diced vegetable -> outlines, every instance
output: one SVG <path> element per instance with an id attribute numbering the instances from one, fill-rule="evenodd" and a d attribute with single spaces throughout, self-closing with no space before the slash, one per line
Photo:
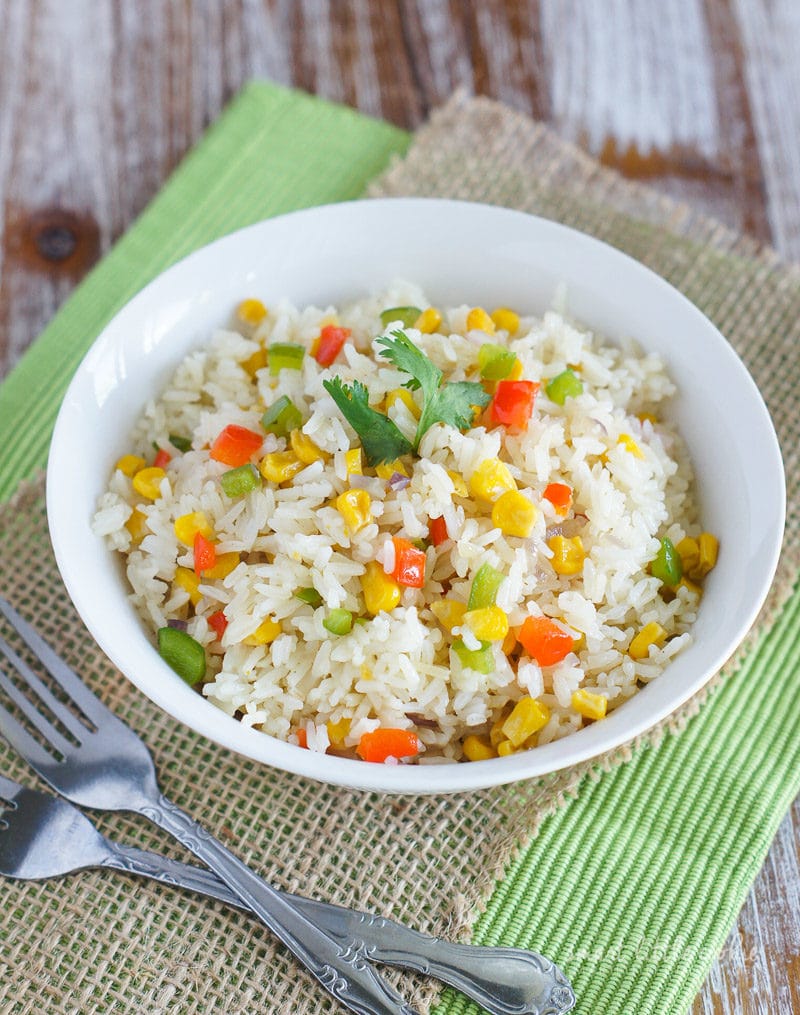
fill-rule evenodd
<path id="1" fill-rule="evenodd" d="M 269 453 L 262 458 L 259 464 L 259 471 L 266 480 L 279 484 L 288 482 L 306 467 L 298 458 L 293 451 Z"/>
<path id="2" fill-rule="evenodd" d="M 665 537 L 661 540 L 658 552 L 650 565 L 651 574 L 668 586 L 676 586 L 681 579 L 683 572 L 681 558 L 670 539 Z"/>
<path id="3" fill-rule="evenodd" d="M 578 574 L 583 570 L 583 566 L 586 555 L 581 537 L 577 536 L 568 538 L 561 535 L 554 535 L 547 542 L 553 553 L 551 564 L 556 573 L 567 576 Z"/>
<path id="4" fill-rule="evenodd" d="M 367 611 L 374 616 L 383 611 L 389 612 L 397 606 L 400 601 L 401 593 L 399 584 L 390 576 L 385 573 L 381 564 L 376 561 L 369 561 L 366 565 L 365 574 L 361 576 L 361 583 Z"/>
<path id="5" fill-rule="evenodd" d="M 523 380 L 500 380 L 489 408 L 489 415 L 492 423 L 502 425 L 515 430 L 521 430 L 527 427 L 532 414 L 536 395 L 540 386 L 538 382 Z"/>
<path id="6" fill-rule="evenodd" d="M 268 362 L 271 376 L 277 376 L 281 369 L 301 370 L 306 348 L 301 345 L 293 343 L 273 343 L 269 346 L 268 355 Z"/>
<path id="7" fill-rule="evenodd" d="M 126 476 L 131 477 L 144 468 L 146 464 L 145 459 L 133 454 L 123 455 L 116 463 L 115 469 L 123 472 Z"/>
<path id="8" fill-rule="evenodd" d="M 206 671 L 206 658 L 203 646 L 186 632 L 168 626 L 158 629 L 158 651 L 167 664 L 188 684 L 192 686 L 202 680 Z"/>
<path id="9" fill-rule="evenodd" d="M 290 432 L 302 425 L 302 416 L 299 410 L 287 395 L 283 395 L 267 408 L 262 417 L 261 424 L 265 431 L 279 437 L 287 437 Z"/>
<path id="10" fill-rule="evenodd" d="M 575 397 L 583 393 L 583 383 L 571 368 L 567 368 L 548 382 L 545 389 L 548 398 L 556 404 L 563 405 L 568 397 Z"/>
<path id="11" fill-rule="evenodd" d="M 446 541 L 449 537 L 447 526 L 444 516 L 440 516 L 429 520 L 429 537 L 433 546 L 437 547 Z"/>
<path id="12" fill-rule="evenodd" d="M 495 751 L 491 744 L 484 738 L 479 737 L 475 735 L 469 735 L 464 740 L 462 746 L 464 754 L 468 761 L 480 761 L 489 759 L 495 757 Z"/>
<path id="13" fill-rule="evenodd" d="M 410 306 L 401 306 L 399 307 L 388 308 L 381 312 L 380 317 L 383 327 L 386 328 L 394 322 L 399 321 L 405 327 L 414 327 L 422 313 L 421 308 Z"/>
<path id="14" fill-rule="evenodd" d="M 236 568 L 240 562 L 240 556 L 238 552 L 232 551 L 225 553 L 216 555 L 216 562 L 213 567 L 204 572 L 204 581 L 217 580 L 222 580 Z"/>
<path id="15" fill-rule="evenodd" d="M 351 336 L 351 329 L 326 324 L 321 330 L 317 347 L 314 355 L 319 364 L 326 367 L 332 364 L 341 350 L 345 342 Z"/>
<path id="16" fill-rule="evenodd" d="M 517 752 L 516 749 L 510 740 L 506 740 L 499 742 L 496 749 L 498 757 L 505 757 Z"/>
<path id="17" fill-rule="evenodd" d="M 508 377 L 517 360 L 516 353 L 504 346 L 492 343 L 485 343 L 479 348 L 478 359 L 478 364 L 481 377 L 488 380 L 500 380 Z"/>
<path id="18" fill-rule="evenodd" d="M 353 475 L 363 475 L 362 452 L 361 448 L 354 448 L 345 452 L 344 456 L 345 460 L 345 469 L 348 476 Z"/>
<path id="19" fill-rule="evenodd" d="M 125 526 L 133 541 L 138 544 L 144 537 L 148 530 L 146 516 L 141 510 L 135 507 L 127 520 Z"/>
<path id="20" fill-rule="evenodd" d="M 305 728 L 301 727 L 294 732 L 298 742 L 298 746 L 304 749 L 308 749 L 307 732 Z"/>
<path id="21" fill-rule="evenodd" d="M 572 505 L 573 495 L 572 489 L 566 484 L 556 482 L 548 484 L 543 493 L 543 497 L 549 501 L 555 509 L 557 515 L 563 517 L 567 515 Z"/>
<path id="22" fill-rule="evenodd" d="M 211 446 L 210 453 L 211 458 L 232 467 L 236 467 L 247 464 L 254 455 L 261 449 L 263 442 L 262 435 L 246 428 L 235 424 L 230 424 L 222 430 Z"/>
<path id="23" fill-rule="evenodd" d="M 160 487 L 161 481 L 167 476 L 163 468 L 153 466 L 139 470 L 133 477 L 132 482 L 135 491 L 145 498 L 152 500 L 156 500 L 160 495 Z"/>
<path id="24" fill-rule="evenodd" d="M 462 623 L 469 628 L 478 640 L 485 642 L 503 641 L 509 629 L 507 614 L 497 606 L 489 606 L 480 609 L 469 611 L 464 614 Z"/>
<path id="25" fill-rule="evenodd" d="M 355 488 L 343 492 L 334 501 L 336 508 L 342 516 L 350 532 L 354 534 L 372 521 L 371 498 L 367 491 Z"/>
<path id="26" fill-rule="evenodd" d="M 399 537 L 393 537 L 395 562 L 392 577 L 401 585 L 414 588 L 422 588 L 425 583 L 426 554 L 407 540 Z"/>
<path id="27" fill-rule="evenodd" d="M 216 635 L 217 639 L 221 641 L 228 624 L 228 621 L 223 611 L 220 610 L 215 612 L 208 617 L 208 623 Z"/>
<path id="28" fill-rule="evenodd" d="M 261 477 L 259 472 L 253 464 L 249 463 L 223 473 L 219 480 L 224 493 L 230 498 L 241 496 L 261 487 Z"/>
<path id="29" fill-rule="evenodd" d="M 496 329 L 495 323 L 483 307 L 474 307 L 468 313 L 466 320 L 466 331 L 479 330 L 488 334 L 494 334 Z"/>
<path id="30" fill-rule="evenodd" d="M 533 529 L 537 513 L 537 508 L 525 495 L 515 490 L 504 492 L 494 503 L 491 516 L 493 526 L 500 529 L 504 534 L 524 538 L 529 537 Z"/>
<path id="31" fill-rule="evenodd" d="M 322 597 L 315 587 L 300 588 L 295 594 L 295 597 L 305 603 L 315 608 L 321 605 L 322 601 Z"/>
<path id="32" fill-rule="evenodd" d="M 197 605 L 202 597 L 199 588 L 199 577 L 191 570 L 184 567 L 177 567 L 175 572 L 174 581 L 177 586 L 188 593 L 189 599 L 193 606 Z"/>
<path id="33" fill-rule="evenodd" d="M 177 517 L 174 526 L 175 535 L 180 542 L 189 547 L 193 546 L 196 534 L 200 531 L 208 540 L 214 537 L 214 531 L 204 512 L 196 511 Z"/>
<path id="34" fill-rule="evenodd" d="M 398 459 L 392 462 L 383 463 L 376 466 L 376 473 L 379 478 L 386 480 L 391 480 L 393 476 L 398 475 L 408 478 L 408 472 L 402 460 Z"/>
<path id="35" fill-rule="evenodd" d="M 327 455 L 312 439 L 307 436 L 299 429 L 293 429 L 290 434 L 290 444 L 292 449 L 299 460 L 306 465 L 312 464 L 317 461 L 326 459 Z"/>
<path id="36" fill-rule="evenodd" d="M 486 562 L 478 570 L 474 576 L 470 591 L 467 607 L 469 611 L 481 609 L 495 605 L 497 592 L 505 578 L 504 574 Z"/>
<path id="37" fill-rule="evenodd" d="M 343 635 L 347 634 L 352 630 L 353 624 L 353 614 L 346 609 L 334 608 L 329 611 L 327 616 L 323 621 L 323 626 L 331 633 L 335 635 Z"/>
<path id="38" fill-rule="evenodd" d="M 495 661 L 491 643 L 482 641 L 478 650 L 470 650 L 460 637 L 452 642 L 452 648 L 458 657 L 463 667 L 468 668 L 485 675 L 495 671 Z"/>
<path id="39" fill-rule="evenodd" d="M 431 334 L 436 332 L 439 328 L 442 322 L 442 317 L 438 310 L 432 306 L 422 311 L 413 326 L 417 328 L 422 334 Z"/>
<path id="40" fill-rule="evenodd" d="M 496 458 L 490 458 L 481 462 L 473 473 L 469 481 L 469 487 L 474 496 L 482 500 L 494 502 L 506 491 L 516 490 L 516 483 L 509 469 L 503 462 Z"/>
<path id="41" fill-rule="evenodd" d="M 578 688 L 571 696 L 571 702 L 572 708 L 585 718 L 593 720 L 598 720 L 605 717 L 607 710 L 607 698 L 603 695 L 592 692 L 582 688 Z"/>
<path id="42" fill-rule="evenodd" d="M 336 721 L 328 721 L 326 726 L 331 746 L 335 749 L 342 750 L 345 746 L 345 739 L 349 733 L 351 725 L 351 721 L 348 717 L 343 717 Z"/>
<path id="43" fill-rule="evenodd" d="M 644 459 L 644 455 L 639 446 L 630 434 L 620 434 L 617 443 L 624 447 L 630 454 L 639 459 Z"/>
<path id="44" fill-rule="evenodd" d="M 536 617 L 528 616 L 517 634 L 518 639 L 528 654 L 541 666 L 552 666 L 564 659 L 573 650 L 574 642 L 572 635 L 565 631 L 554 621 L 547 617 Z"/>
<path id="45" fill-rule="evenodd" d="M 514 335 L 519 327 L 520 319 L 517 313 L 506 307 L 498 307 L 491 314 L 491 318 L 497 329 L 504 330 L 508 332 L 510 336 Z"/>
<path id="46" fill-rule="evenodd" d="M 434 600 L 430 605 L 430 609 L 439 622 L 447 631 L 451 631 L 455 627 L 460 626 L 467 611 L 467 605 L 459 601 L 448 599 L 442 599 L 440 600 Z"/>
<path id="47" fill-rule="evenodd" d="M 247 359 L 242 362 L 242 367 L 251 379 L 255 379 L 257 372 L 263 369 L 267 366 L 268 360 L 267 349 L 263 346 L 259 346 Z"/>
<path id="48" fill-rule="evenodd" d="M 267 314 L 267 309 L 261 300 L 250 298 L 242 301 L 237 308 L 237 317 L 244 323 L 251 325 L 256 325 L 260 323 Z"/>
<path id="49" fill-rule="evenodd" d="M 515 748 L 520 746 L 530 737 L 544 728 L 550 718 L 550 711 L 544 703 L 527 696 L 519 700 L 515 705 L 511 713 L 502 725 L 502 731 Z"/>
<path id="50" fill-rule="evenodd" d="M 681 559 L 683 574 L 689 574 L 697 568 L 700 559 L 699 544 L 697 540 L 691 537 L 685 537 L 676 544 L 675 548 Z"/>
<path id="51" fill-rule="evenodd" d="M 244 639 L 245 644 L 253 646 L 258 646 L 270 644 L 281 634 L 281 626 L 278 622 L 271 618 L 266 618 L 249 636 Z"/>
<path id="52" fill-rule="evenodd" d="M 420 743 L 416 733 L 410 730 L 378 727 L 375 731 L 362 734 L 356 749 L 358 754 L 366 762 L 384 763 L 390 756 L 399 760 L 416 756 L 420 751 Z"/>
<path id="53" fill-rule="evenodd" d="M 184 453 L 191 449 L 191 442 L 188 438 L 174 434 L 170 434 L 168 438 L 170 443 L 178 450 Z"/>
<path id="54" fill-rule="evenodd" d="M 662 646 L 666 639 L 667 633 L 663 627 L 656 622 L 649 622 L 632 639 L 627 652 L 633 659 L 638 660 L 647 658 L 649 654 L 649 649 L 651 645 Z"/>
<path id="55" fill-rule="evenodd" d="M 467 497 L 469 493 L 468 487 L 462 475 L 459 473 L 452 470 L 447 470 L 447 474 L 453 484 L 453 494 L 457 497 Z"/>
<path id="56" fill-rule="evenodd" d="M 213 569 L 216 563 L 216 545 L 204 536 L 202 532 L 197 531 L 194 537 L 193 547 L 194 557 L 194 567 L 195 573 L 199 576 L 204 572 Z"/>
<path id="57" fill-rule="evenodd" d="M 385 403 L 387 411 L 395 404 L 399 401 L 404 404 L 414 418 L 418 420 L 420 416 L 420 408 L 415 401 L 410 391 L 406 388 L 401 387 L 392 390 L 388 392 L 385 399 Z"/>
<path id="58" fill-rule="evenodd" d="M 171 460 L 171 456 L 169 452 L 163 449 L 159 449 L 155 455 L 153 464 L 155 468 L 165 469 Z"/>
<path id="59" fill-rule="evenodd" d="M 717 539 L 712 533 L 702 532 L 698 538 L 699 556 L 698 565 L 690 572 L 690 577 L 697 580 L 701 579 L 706 576 L 711 569 L 716 565 L 718 554 L 719 544 Z"/>

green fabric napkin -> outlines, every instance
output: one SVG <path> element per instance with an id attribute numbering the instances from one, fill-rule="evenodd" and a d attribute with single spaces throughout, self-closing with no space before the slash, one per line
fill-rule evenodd
<path id="1" fill-rule="evenodd" d="M 630 762 L 582 783 L 578 796 L 540 824 L 536 836 L 519 850 L 475 926 L 475 942 L 510 943 L 537 948 L 557 961 L 573 980 L 582 1015 L 684 1015 L 732 925 L 783 814 L 800 788 L 800 695 L 786 692 L 797 669 L 794 650 L 800 625 L 800 595 L 796 592 L 769 633 L 763 633 L 739 668 L 680 736 L 666 738 L 657 748 L 639 749 Z M 247 88 L 186 160 L 144 214 L 72 296 L 0 390 L 0 495 L 8 497 L 20 480 L 44 464 L 50 432 L 66 383 L 96 334 L 120 306 L 166 266 L 198 246 L 240 226 L 290 209 L 359 196 L 392 155 L 404 152 L 410 137 L 397 129 L 302 94 L 259 83 Z M 475 1008 L 446 993 L 437 1015 L 455 1015 Z"/>

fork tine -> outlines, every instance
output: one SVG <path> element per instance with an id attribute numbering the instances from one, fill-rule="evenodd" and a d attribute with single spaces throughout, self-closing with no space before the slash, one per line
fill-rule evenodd
<path id="1" fill-rule="evenodd" d="M 38 676 L 4 639 L 0 637 L 0 651 L 46 706 L 71 733 L 80 741 L 87 735 L 88 729 L 70 710 L 63 702 L 56 698 Z"/>
<path id="2" fill-rule="evenodd" d="M 13 701 L 28 720 L 50 744 L 53 748 L 65 756 L 72 746 L 69 742 L 57 729 L 17 687 L 13 684 L 4 671 L 0 668 L 0 689 Z"/>
<path id="3" fill-rule="evenodd" d="M 39 771 L 50 768 L 56 763 L 54 756 L 47 752 L 5 708 L 0 707 L 0 735 L 24 758 Z"/>
<path id="4" fill-rule="evenodd" d="M 44 640 L 17 612 L 4 598 L 0 597 L 0 611 L 50 673 L 53 678 L 73 700 L 88 719 L 98 726 L 112 718 L 113 714 L 89 689 Z"/>

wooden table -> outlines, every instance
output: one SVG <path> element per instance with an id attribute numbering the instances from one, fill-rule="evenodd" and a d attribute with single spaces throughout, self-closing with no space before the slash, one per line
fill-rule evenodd
<path id="1" fill-rule="evenodd" d="M 412 129 L 458 86 L 494 97 L 541 119 L 623 172 L 690 202 L 777 248 L 786 258 L 800 257 L 800 5 L 790 0 L 480 0 L 198 0 L 6 0 L 0 6 L 0 376 L 4 375 L 36 337 L 80 278 L 124 231 L 232 95 L 252 77 L 270 78 L 344 103 Z M 800 1013 L 800 805 L 796 804 L 783 825 L 729 940 L 691 1013 Z"/>

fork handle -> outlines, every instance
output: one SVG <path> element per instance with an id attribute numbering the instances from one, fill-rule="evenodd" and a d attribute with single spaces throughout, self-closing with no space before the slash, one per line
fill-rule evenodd
<path id="1" fill-rule="evenodd" d="M 256 915 L 309 970 L 327 991 L 342 1004 L 359 1015 L 417 1015 L 371 966 L 364 948 L 347 935 L 344 939 L 331 936 L 319 928 L 289 900 L 257 875 L 205 829 L 161 793 L 155 792 L 150 800 L 137 806 L 135 810 L 175 838 L 219 876 L 238 898 L 243 906 Z"/>
<path id="2" fill-rule="evenodd" d="M 475 946 L 448 942 L 423 934 L 395 921 L 281 891 L 282 896 L 318 927 L 335 937 L 346 936 L 363 948 L 370 959 L 379 963 L 406 968 L 431 976 L 456 988 L 494 1015 L 538 1015 L 546 1011 L 559 1013 L 568 1011 L 574 1002 L 574 996 L 557 967 L 541 955 L 523 949 Z M 240 898 L 210 871 L 125 845 L 107 842 L 111 850 L 103 866 L 151 878 L 170 885 L 185 888 L 234 906 L 243 907 Z"/>

